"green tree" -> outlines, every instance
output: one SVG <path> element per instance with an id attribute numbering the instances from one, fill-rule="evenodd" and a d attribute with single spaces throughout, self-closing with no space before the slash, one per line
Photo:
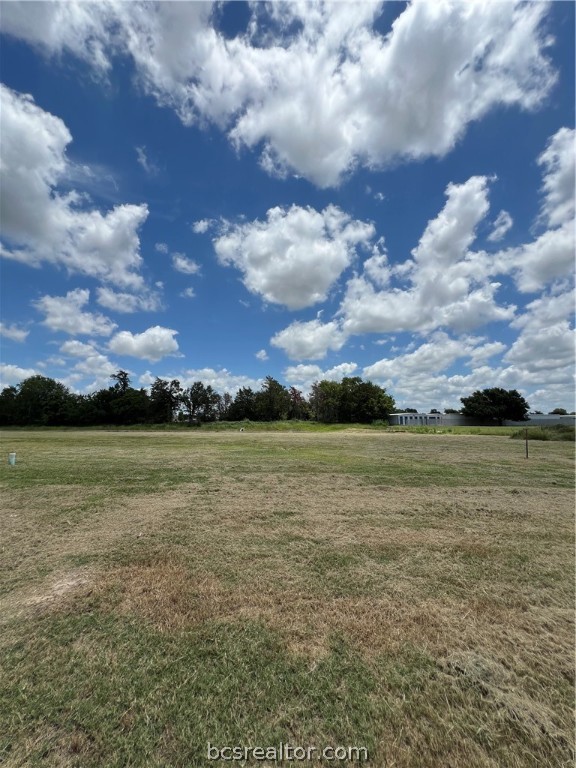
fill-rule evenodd
<path id="1" fill-rule="evenodd" d="M 14 386 L 11 386 L 4 388 L 0 394 L 0 425 L 5 426 L 13 425 L 17 424 L 17 401 L 18 389 Z"/>
<path id="2" fill-rule="evenodd" d="M 550 412 L 550 415 L 568 415 L 566 409 L 562 408 L 556 408 Z"/>
<path id="3" fill-rule="evenodd" d="M 228 410 L 228 419 L 232 421 L 238 421 L 246 419 L 250 420 L 255 419 L 256 413 L 256 395 L 252 389 L 248 387 L 244 387 L 239 389 L 233 401 Z"/>
<path id="4" fill-rule="evenodd" d="M 16 423 L 22 425 L 54 426 L 67 424 L 68 412 L 72 397 L 68 389 L 63 384 L 52 379 L 39 375 L 35 375 L 24 380 L 19 386 L 15 400 L 16 412 Z"/>
<path id="5" fill-rule="evenodd" d="M 151 387 L 150 394 L 150 399 L 149 416 L 152 423 L 168 423 L 172 422 L 179 405 L 182 389 L 178 380 L 167 381 L 157 377 Z"/>
<path id="6" fill-rule="evenodd" d="M 218 419 L 222 420 L 226 420 L 230 418 L 230 410 L 234 400 L 232 396 L 229 392 L 225 392 L 221 397 L 218 406 Z"/>
<path id="7" fill-rule="evenodd" d="M 120 392 L 112 399 L 111 404 L 110 411 L 113 423 L 120 425 L 126 425 L 144 423 L 148 420 L 149 412 L 149 397 L 144 389 L 137 390 L 129 386 L 124 392 Z"/>
<path id="8" fill-rule="evenodd" d="M 130 386 L 130 378 L 128 372 L 120 370 L 116 373 L 111 376 L 112 379 L 116 380 L 116 385 L 115 383 L 114 388 L 122 394 L 126 392 Z"/>
<path id="9" fill-rule="evenodd" d="M 90 423 L 98 425 L 109 424 L 113 423 L 112 408 L 113 401 L 117 398 L 118 394 L 114 387 L 110 387 L 93 392 L 89 398 L 89 402 L 85 405 Z"/>
<path id="10" fill-rule="evenodd" d="M 310 409 L 302 392 L 298 388 L 291 386 L 288 391 L 290 402 L 288 413 L 288 419 L 305 420 L 309 419 L 310 415 Z"/>
<path id="11" fill-rule="evenodd" d="M 263 421 L 274 421 L 286 419 L 290 408 L 290 396 L 286 388 L 271 376 L 267 376 L 261 389 L 256 395 L 255 401 L 256 413 L 256 418 Z"/>
<path id="12" fill-rule="evenodd" d="M 356 389 L 355 407 L 352 416 L 352 422 L 369 423 L 379 420 L 386 420 L 390 414 L 395 411 L 395 404 L 394 400 L 384 389 L 369 381 L 366 382 L 360 381 Z"/>
<path id="13" fill-rule="evenodd" d="M 493 421 L 501 425 L 504 420 L 522 421 L 527 419 L 529 408 L 527 401 L 521 396 L 517 390 L 505 390 L 501 388 L 490 388 L 476 391 L 468 397 L 460 398 L 463 405 L 461 413 L 465 416 Z"/>
<path id="14" fill-rule="evenodd" d="M 192 384 L 189 388 L 183 389 L 180 397 L 180 401 L 184 409 L 189 425 L 201 422 L 213 421 L 217 418 L 220 396 L 210 385 L 206 386 L 200 380 Z"/>
<path id="15" fill-rule="evenodd" d="M 339 417 L 340 397 L 341 383 L 327 380 L 313 383 L 311 390 L 309 402 L 314 420 L 325 423 L 338 423 Z"/>
<path id="16" fill-rule="evenodd" d="M 344 377 L 341 382 L 338 393 L 338 421 L 344 423 L 351 423 L 357 421 L 356 415 L 360 405 L 360 386 L 363 380 L 359 377 Z"/>
<path id="17" fill-rule="evenodd" d="M 201 420 L 205 422 L 215 421 L 219 416 L 222 399 L 221 395 L 214 390 L 211 385 L 207 385 L 206 388 L 205 399 L 205 403 L 201 413 Z"/>
<path id="18" fill-rule="evenodd" d="M 324 380 L 313 384 L 310 399 L 310 405 L 314 418 L 318 421 L 329 423 L 369 423 L 379 420 L 386 420 L 395 409 L 395 403 L 393 399 L 384 389 L 369 381 L 364 381 L 359 377 L 346 377 L 340 382 Z"/>
<path id="19" fill-rule="evenodd" d="M 70 412 L 69 423 L 74 425 L 85 426 L 97 425 L 106 422 L 100 419 L 100 414 L 95 405 L 95 399 L 94 394 L 80 394 L 74 395 L 70 407 Z"/>

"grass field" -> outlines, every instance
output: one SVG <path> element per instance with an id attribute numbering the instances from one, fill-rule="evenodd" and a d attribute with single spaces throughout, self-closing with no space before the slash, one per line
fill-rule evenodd
<path id="1" fill-rule="evenodd" d="M 271 748 L 281 743 L 309 748 L 366 747 L 368 759 L 296 761 L 290 765 L 467 767 L 573 766 L 574 637 L 574 445 L 569 443 L 533 441 L 526 461 L 522 442 L 496 435 L 428 434 L 367 430 L 320 432 L 5 431 L 2 436 L 0 579 L 0 762 L 7 766 L 195 768 L 210 765 L 289 765 L 252 757 L 243 762 L 208 760 L 206 745 Z M 8 451 L 17 451 L 17 466 L 6 464 Z"/>

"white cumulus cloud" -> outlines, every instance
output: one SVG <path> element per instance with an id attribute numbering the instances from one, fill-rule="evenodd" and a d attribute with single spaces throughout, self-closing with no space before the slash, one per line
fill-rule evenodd
<path id="1" fill-rule="evenodd" d="M 75 360 L 69 369 L 67 377 L 62 382 L 76 390 L 93 391 L 107 386 L 109 380 L 112 374 L 118 370 L 118 366 L 110 361 L 108 357 L 101 353 L 92 343 L 84 343 L 77 340 L 69 340 L 60 345 L 60 352 L 64 355 Z"/>
<path id="2" fill-rule="evenodd" d="M 187 258 L 184 254 L 176 252 L 177 253 L 172 254 L 172 262 L 174 269 L 184 274 L 191 275 L 197 274 L 200 270 L 200 266 L 196 262 L 191 259 Z"/>
<path id="3" fill-rule="evenodd" d="M 476 175 L 462 184 L 449 184 L 446 189 L 447 202 L 438 215 L 428 223 L 417 245 L 412 251 L 413 259 L 389 269 L 383 255 L 369 258 L 364 273 L 350 280 L 339 311 L 344 332 L 349 335 L 367 332 L 390 333 L 397 331 L 432 331 L 443 326 L 463 333 L 488 322 L 511 319 L 515 307 L 498 305 L 495 296 L 500 283 L 489 280 L 492 265 L 483 255 L 472 252 L 471 247 L 476 237 L 476 228 L 488 213 L 488 178 Z M 394 275 L 409 285 L 391 286 L 379 291 Z"/>
<path id="4" fill-rule="evenodd" d="M 188 387 L 196 381 L 201 381 L 206 386 L 210 385 L 216 391 L 222 394 L 226 392 L 234 394 L 241 388 L 250 388 L 255 391 L 259 389 L 263 383 L 263 379 L 255 379 L 245 375 L 234 374 L 226 368 L 216 369 L 207 367 L 199 369 L 189 369 L 184 371 L 182 375 L 178 377 L 183 387 Z"/>
<path id="5" fill-rule="evenodd" d="M 0 362 L 0 390 L 6 387 L 16 385 L 20 383 L 24 380 L 39 373 L 37 370 L 30 368 L 23 368 L 19 366 Z"/>
<path id="6" fill-rule="evenodd" d="M 572 376 L 575 357 L 574 311 L 576 296 L 573 288 L 565 291 L 544 294 L 527 305 L 523 313 L 516 318 L 511 326 L 520 329 L 520 333 L 505 356 L 505 360 L 515 365 L 519 365 L 532 373 L 537 371 L 545 373 L 560 369 L 565 370 L 568 376 Z"/>
<path id="7" fill-rule="evenodd" d="M 538 159 L 538 164 L 544 168 L 542 216 L 550 227 L 556 227 L 573 219 L 575 212 L 575 198 L 576 182 L 575 178 L 576 158 L 576 130 L 563 127 L 555 134 L 550 139 L 547 146 Z"/>
<path id="8" fill-rule="evenodd" d="M 392 358 L 385 358 L 365 368 L 364 372 L 366 376 L 379 380 L 393 381 L 398 378 L 405 379 L 439 373 L 448 368 L 458 360 L 462 358 L 472 358 L 475 364 L 505 350 L 505 345 L 498 343 L 485 344 L 482 338 L 467 337 L 456 339 L 443 332 L 437 332 L 413 351 L 398 355 Z"/>
<path id="9" fill-rule="evenodd" d="M 358 364 L 351 362 L 345 362 L 328 369 L 322 369 L 319 365 L 311 364 L 301 364 L 293 366 L 288 366 L 284 371 L 284 377 L 287 383 L 296 387 L 308 394 L 314 382 L 323 380 L 340 381 L 342 378 L 357 375 Z"/>
<path id="10" fill-rule="evenodd" d="M 270 343 L 274 346 L 283 350 L 293 360 L 313 359 L 323 359 L 329 350 L 336 351 L 340 350 L 346 341 L 346 337 L 338 323 L 334 321 L 323 323 L 318 319 L 306 322 L 295 322 L 273 336 Z"/>
<path id="11" fill-rule="evenodd" d="M 324 300 L 330 289 L 355 256 L 357 245 L 367 245 L 374 233 L 374 225 L 352 219 L 337 207 L 332 205 L 319 212 L 310 207 L 304 208 L 294 205 L 288 209 L 278 207 L 270 209 L 265 220 L 227 226 L 227 231 L 213 241 L 220 264 L 236 266 L 243 272 L 245 285 L 249 291 L 260 295 L 267 301 L 284 305 L 291 309 L 300 309 Z"/>
<path id="12" fill-rule="evenodd" d="M 265 56 L 252 53 L 251 61 L 260 65 L 259 78 L 254 78 L 255 94 L 239 114 L 231 135 L 235 141 L 253 147 L 263 144 L 263 168 L 281 173 L 292 169 L 323 187 L 338 183 L 341 175 L 359 163 L 375 168 L 398 156 L 409 159 L 443 155 L 452 149 L 469 124 L 499 105 L 536 108 L 555 80 L 544 50 L 548 41 L 538 28 L 547 8 L 508 3 L 414 2 L 397 18 L 388 37 L 377 34 L 372 26 L 380 8 L 377 4 L 329 4 L 322 6 L 283 4 L 277 14 L 287 29 L 293 22 L 303 23 L 303 31 L 286 46 L 269 47 Z M 245 63 L 249 57 L 234 49 L 235 58 Z"/>
<path id="13" fill-rule="evenodd" d="M 63 296 L 52 296 L 46 295 L 33 302 L 34 307 L 45 315 L 42 324 L 54 331 L 62 331 L 72 335 L 80 334 L 85 335 L 109 336 L 117 326 L 110 319 L 99 313 L 92 313 L 83 311 L 90 298 L 90 291 L 86 289 L 76 289 Z"/>
<path id="14" fill-rule="evenodd" d="M 119 292 L 107 287 L 99 287 L 97 290 L 97 302 L 102 306 L 114 311 L 121 313 L 132 313 L 140 311 L 148 311 L 152 312 L 160 310 L 162 306 L 159 292 L 145 291 L 138 295 L 123 292 Z"/>
<path id="15" fill-rule="evenodd" d="M 122 331 L 113 336 L 109 343 L 109 348 L 113 353 L 127 355 L 155 362 L 169 355 L 173 355 L 178 352 L 178 344 L 174 337 L 178 331 L 158 326 L 154 326 L 139 334 L 134 334 L 129 331 Z"/>
<path id="16" fill-rule="evenodd" d="M 547 228 L 532 240 L 519 246 L 503 250 L 493 255 L 491 268 L 493 273 L 512 274 L 520 292 L 536 292 L 543 289 L 559 280 L 573 278 L 574 272 L 575 237 L 576 223 L 574 219 L 575 205 L 575 130 L 561 128 L 549 140 L 545 149 L 538 158 L 538 164 L 543 168 L 542 201 L 541 212 L 534 225 L 546 224 Z"/>
<path id="17" fill-rule="evenodd" d="M 546 411 L 560 404 L 573 402 L 574 377 L 572 360 L 573 352 L 567 355 L 567 340 L 562 329 L 552 326 L 548 335 L 545 331 L 545 342 L 530 349 L 531 340 L 527 338 L 507 349 L 503 343 L 486 341 L 483 337 L 469 337 L 454 338 L 443 332 L 436 332 L 413 349 L 392 357 L 381 359 L 363 369 L 363 375 L 382 385 L 394 396 L 399 407 L 414 407 L 424 411 L 432 408 L 461 407 L 460 398 L 487 387 L 501 387 L 505 389 L 518 389 L 527 399 L 531 407 Z M 469 373 L 449 374 L 450 367 L 458 362 L 470 369 Z M 542 311 L 544 316 L 551 308 L 540 306 L 530 309 L 530 315 Z"/>
<path id="18" fill-rule="evenodd" d="M 67 169 L 66 148 L 73 138 L 63 121 L 38 107 L 29 95 L 21 94 L 0 84 L 0 117 L 2 132 L 0 147 L 0 166 L 2 170 L 0 190 L 0 218 L 3 236 L 1 255 L 35 266 L 45 261 L 64 267 L 70 272 L 83 274 L 130 288 L 140 288 L 144 282 L 138 271 L 142 263 L 138 230 L 148 216 L 147 205 L 120 205 L 105 213 L 84 207 L 85 197 L 75 192 L 60 194 L 57 188 Z"/>
<path id="19" fill-rule="evenodd" d="M 29 330 L 21 328 L 16 325 L 7 325 L 6 323 L 0 322 L 0 336 L 19 342 L 24 342 L 29 334 Z"/>
<path id="20" fill-rule="evenodd" d="M 197 234 L 204 234 L 213 226 L 214 222 L 212 219 L 202 219 L 193 223 L 192 226 L 193 232 Z"/>
<path id="21" fill-rule="evenodd" d="M 555 229 L 548 229 L 533 241 L 507 251 L 499 255 L 502 260 L 503 270 L 512 271 L 518 288 L 522 292 L 536 292 L 558 279 L 572 276 L 574 271 L 575 237 L 574 222 L 567 222 Z"/>
<path id="22" fill-rule="evenodd" d="M 492 242 L 500 241 L 513 225 L 513 219 L 507 211 L 501 210 L 493 224 L 493 231 L 489 234 L 487 239 Z"/>
<path id="23" fill-rule="evenodd" d="M 253 4 L 249 29 L 230 40 L 217 28 L 217 17 L 209 3 L 127 3 L 115 0 L 93 4 L 72 0 L 65 3 L 41 3 L 33 15 L 24 3 L 6 3 L 2 15 L 2 30 L 55 55 L 65 50 L 90 63 L 99 77 L 106 78 L 114 55 L 131 57 L 141 85 L 161 105 L 174 109 L 185 125 L 211 121 L 227 132 L 232 144 L 261 150 L 261 165 L 268 171 L 279 175 L 292 171 L 323 187 L 333 185 L 358 164 L 378 168 L 393 158 L 409 159 L 443 155 L 452 149 L 470 124 L 499 106 L 536 109 L 555 83 L 555 74 L 545 49 L 552 43 L 541 23 L 549 9 L 546 3 L 460 1 L 412 2 L 400 14 L 389 31 L 383 34 L 375 28 L 383 6 L 377 2 L 313 4 L 295 3 Z"/>
<path id="24" fill-rule="evenodd" d="M 60 345 L 60 352 L 63 354 L 74 357 L 79 357 L 81 358 L 96 354 L 97 351 L 93 345 L 78 341 L 79 340 L 69 340 Z"/>

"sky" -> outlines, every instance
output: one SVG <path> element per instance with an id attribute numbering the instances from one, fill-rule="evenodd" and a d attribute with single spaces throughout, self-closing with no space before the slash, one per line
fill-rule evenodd
<path id="1" fill-rule="evenodd" d="M 148 387 L 157 376 L 188 386 L 199 379 L 220 392 L 260 387 L 266 375 L 307 392 L 315 380 L 359 376 L 385 387 L 400 408 L 458 408 L 462 397 L 489 386 L 520 390 L 533 410 L 574 409 L 574 380 L 575 6 L 573 2 L 532 3 L 463 1 L 290 3 L 126 2 L 6 2 L 0 2 L 0 151 L 1 387 L 41 373 L 83 394 L 111 385 L 110 374 L 126 369 L 135 387 Z"/>

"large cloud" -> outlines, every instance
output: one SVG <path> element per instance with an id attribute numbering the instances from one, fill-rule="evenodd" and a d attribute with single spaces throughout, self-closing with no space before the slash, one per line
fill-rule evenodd
<path id="1" fill-rule="evenodd" d="M 575 345 L 576 341 L 573 323 L 575 300 L 576 296 L 573 289 L 562 292 L 545 294 L 528 304 L 524 312 L 511 325 L 520 329 L 520 334 L 505 356 L 505 360 L 515 365 L 520 365 L 530 372 L 548 373 L 562 368 L 569 376 L 572 371 L 575 358 Z"/>
<path id="2" fill-rule="evenodd" d="M 575 236 L 574 221 L 570 221 L 555 229 L 549 229 L 532 241 L 500 254 L 502 271 L 513 271 L 516 284 L 519 290 L 523 292 L 537 292 L 557 279 L 572 276 L 574 269 Z"/>
<path id="3" fill-rule="evenodd" d="M 99 313 L 97 314 L 84 311 L 83 309 L 89 301 L 90 293 L 89 289 L 77 289 L 67 293 L 66 296 L 52 296 L 46 295 L 33 302 L 36 309 L 46 315 L 43 324 L 53 331 L 62 331 L 72 335 L 90 335 L 109 336 L 117 326 L 110 319 Z"/>
<path id="4" fill-rule="evenodd" d="M 284 350 L 288 357 L 295 360 L 324 358 L 328 350 L 338 351 L 344 345 L 346 338 L 338 323 L 334 321 L 323 323 L 318 319 L 307 322 L 295 322 L 276 334 L 271 340 L 272 345 Z"/>
<path id="5" fill-rule="evenodd" d="M 63 266 L 71 272 L 84 274 L 130 288 L 140 288 L 144 283 L 138 272 L 141 264 L 138 231 L 148 215 L 147 205 L 120 205 L 105 213 L 87 208 L 85 197 L 75 192 L 60 195 L 57 185 L 67 171 L 66 147 L 73 140 L 63 121 L 38 107 L 30 96 L 18 93 L 0 84 L 0 115 L 2 134 L 0 145 L 0 167 L 2 172 L 0 190 L 0 219 L 3 241 L 1 255 L 35 266 L 44 261 Z"/>
<path id="6" fill-rule="evenodd" d="M 157 361 L 168 355 L 173 355 L 178 352 L 178 344 L 174 337 L 178 331 L 158 326 L 154 326 L 139 334 L 134 334 L 129 331 L 121 331 L 110 340 L 109 349 L 117 354 L 122 354 L 152 361 Z"/>
<path id="7" fill-rule="evenodd" d="M 251 22 L 246 32 L 228 40 L 217 28 L 217 17 L 209 3 L 129 3 L 113 0 L 98 3 L 66 2 L 40 5 L 38 12 L 30 15 L 25 3 L 7 3 L 2 12 L 2 29 L 54 54 L 66 50 L 89 62 L 99 75 L 105 77 L 114 54 L 131 56 L 143 87 L 162 104 L 173 108 L 185 124 L 209 119 L 228 131 L 236 146 L 262 147 L 262 165 L 273 174 L 292 170 L 321 186 L 331 186 L 356 165 L 379 166 L 396 157 L 417 158 L 440 156 L 451 150 L 471 122 L 498 106 L 538 107 L 556 79 L 544 51 L 550 41 L 540 27 L 548 8 L 545 3 L 487 3 L 479 1 L 414 2 L 402 11 L 385 37 L 374 28 L 381 11 L 381 3 L 297 3 L 253 4 Z"/>
<path id="8" fill-rule="evenodd" d="M 410 351 L 379 360 L 363 369 L 363 375 L 387 388 L 394 395 L 399 407 L 415 407 L 421 410 L 433 408 L 460 407 L 460 398 L 485 387 L 497 387 L 520 390 L 534 409 L 549 410 L 559 405 L 569 406 L 573 399 L 574 376 L 572 362 L 574 351 L 568 349 L 568 329 L 562 319 L 572 298 L 566 294 L 559 297 L 556 307 L 552 297 L 529 305 L 528 312 L 514 321 L 514 325 L 524 329 L 518 340 L 508 350 L 502 342 L 488 342 L 482 337 L 469 337 L 454 338 L 443 332 L 437 332 Z M 470 372 L 450 374 L 450 369 L 455 363 L 464 364 Z M 542 343 L 538 343 L 539 329 L 543 330 Z M 554 325 L 546 326 L 548 321 L 553 321 Z"/>
<path id="9" fill-rule="evenodd" d="M 310 207 L 304 208 L 295 205 L 288 209 L 278 207 L 268 210 L 266 221 L 255 221 L 244 224 L 227 225 L 227 231 L 213 242 L 219 260 L 222 264 L 237 266 L 243 273 L 245 286 L 252 292 L 260 295 L 267 301 L 282 304 L 291 309 L 301 309 L 326 299 L 329 290 L 354 257 L 359 244 L 367 245 L 374 232 L 373 225 L 352 219 L 333 204 L 319 212 Z"/>
<path id="10" fill-rule="evenodd" d="M 430 220 L 417 246 L 412 251 L 413 259 L 387 271 L 411 283 L 408 287 L 394 287 L 380 290 L 375 286 L 385 281 L 375 279 L 374 263 L 361 275 L 350 280 L 340 310 L 343 320 L 343 330 L 348 335 L 367 332 L 421 331 L 428 332 L 440 327 L 450 328 L 460 332 L 465 332 L 491 321 L 511 319 L 515 308 L 499 306 L 494 298 L 499 283 L 489 281 L 490 263 L 483 255 L 471 252 L 470 248 L 476 236 L 476 228 L 488 212 L 488 178 L 478 175 L 459 185 L 449 184 L 446 190 L 447 202 L 436 218 Z"/>
<path id="11" fill-rule="evenodd" d="M 460 184 L 449 184 L 446 189 L 446 203 L 437 216 L 429 221 L 409 260 L 395 263 L 389 261 L 382 239 L 372 246 L 372 253 L 364 262 L 362 271 L 348 280 L 344 297 L 335 318 L 328 322 L 294 322 L 272 338 L 271 343 L 283 349 L 291 359 L 321 359 L 330 349 L 339 351 L 350 336 L 367 333 L 415 332 L 426 335 L 443 328 L 457 333 L 466 333 L 494 321 L 510 321 L 515 318 L 516 306 L 498 301 L 499 277 L 511 275 L 521 292 L 537 292 L 555 284 L 572 279 L 574 263 L 574 191 L 566 180 L 573 177 L 573 146 L 568 146 L 567 139 L 573 142 L 574 133 L 562 128 L 550 140 L 538 160 L 544 169 L 542 213 L 535 224 L 545 221 L 552 226 L 524 244 L 493 253 L 473 249 L 479 225 L 487 218 L 489 211 L 488 188 L 493 179 L 483 176 L 474 176 Z M 542 332 L 542 339 L 550 332 L 550 344 L 561 357 L 571 342 L 571 333 L 565 317 L 561 326 Z M 543 345 L 523 334 L 510 353 L 510 361 L 528 354 L 529 345 L 539 348 Z M 503 235 L 511 223 L 509 215 L 502 211 L 487 239 L 493 241 Z"/>
<path id="12" fill-rule="evenodd" d="M 543 183 L 544 197 L 542 207 L 542 215 L 548 226 L 555 227 L 563 224 L 573 219 L 575 212 L 575 196 L 576 138 L 576 130 L 563 127 L 552 136 L 547 146 L 538 159 L 538 164 L 545 169 Z"/>
<path id="13" fill-rule="evenodd" d="M 543 171 L 541 212 L 535 224 L 539 229 L 542 224 L 548 227 L 531 241 L 503 251 L 494 256 L 494 268 L 504 273 L 512 272 L 518 289 L 522 292 L 536 292 L 560 279 L 570 279 L 574 273 L 575 231 L 575 195 L 576 131 L 563 127 L 550 138 L 546 147 L 537 160 Z"/>
<path id="14" fill-rule="evenodd" d="M 30 368 L 23 368 L 17 365 L 0 362 L 0 390 L 4 389 L 5 387 L 14 386 L 20 383 L 24 380 L 39 373 L 37 370 Z"/>
<path id="15" fill-rule="evenodd" d="M 393 381 L 398 378 L 409 379 L 420 377 L 423 373 L 427 375 L 436 374 L 451 367 L 459 358 L 471 358 L 476 366 L 480 361 L 506 350 L 505 345 L 500 343 L 490 343 L 486 344 L 484 338 L 466 337 L 459 339 L 455 339 L 442 332 L 436 332 L 429 340 L 422 344 L 413 351 L 402 354 L 392 358 L 385 358 L 367 367 L 364 372 L 368 377 L 380 380 Z"/>
<path id="16" fill-rule="evenodd" d="M 74 361 L 69 369 L 67 377 L 62 381 L 76 390 L 83 382 L 85 391 L 92 391 L 105 387 L 113 373 L 118 370 L 118 365 L 113 363 L 92 344 L 83 343 L 77 340 L 70 340 L 63 343 L 60 347 L 60 352 Z M 86 385 L 87 378 L 91 381 Z"/>

